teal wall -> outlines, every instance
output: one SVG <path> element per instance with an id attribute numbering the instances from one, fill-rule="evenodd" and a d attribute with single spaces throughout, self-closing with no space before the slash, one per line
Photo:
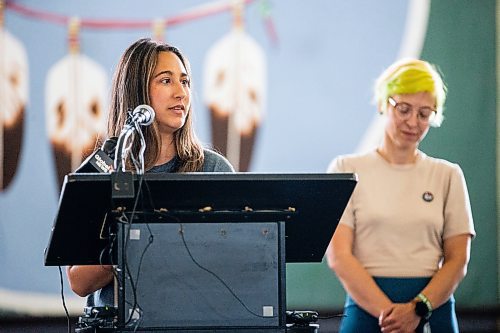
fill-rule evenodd
<path id="1" fill-rule="evenodd" d="M 494 0 L 467 1 L 449 0 L 432 1 L 428 29 L 422 57 L 438 65 L 444 75 L 449 91 L 445 114 L 445 121 L 440 128 L 432 129 L 420 148 L 429 155 L 447 159 L 460 164 L 463 169 L 469 190 L 477 236 L 472 243 L 472 251 L 468 274 L 455 294 L 458 308 L 466 308 L 498 305 L 498 252 L 497 248 L 498 228 L 498 220 L 496 202 L 496 116 L 495 15 L 496 9 Z M 339 282 L 323 261 L 323 264 L 289 264 L 287 271 L 288 309 L 308 308 L 335 310 L 341 308 L 345 294 Z"/>
<path id="2" fill-rule="evenodd" d="M 441 128 L 432 130 L 422 145 L 422 149 L 429 154 L 442 157 L 461 165 L 467 181 L 477 236 L 472 243 L 471 261 L 468 274 L 456 294 L 460 306 L 469 306 L 498 304 L 498 220 L 496 202 L 496 124 L 497 120 L 496 103 L 496 61 L 495 18 L 496 8 L 495 1 L 433 1 L 428 35 L 423 52 L 422 57 L 438 64 L 445 76 L 449 91 L 445 114 L 446 118 Z"/>

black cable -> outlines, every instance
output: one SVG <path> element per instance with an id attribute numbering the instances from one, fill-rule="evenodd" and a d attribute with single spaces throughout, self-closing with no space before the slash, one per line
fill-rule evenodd
<path id="1" fill-rule="evenodd" d="M 132 319 L 136 309 L 139 309 L 139 316 L 142 310 L 138 303 L 137 296 L 137 284 L 136 286 L 137 280 L 134 284 L 134 282 L 130 268 L 128 264 L 127 254 L 128 248 L 128 243 L 130 231 L 131 224 L 132 224 L 135 216 L 136 210 L 141 193 L 142 181 L 143 177 L 139 175 L 139 187 L 134 201 L 134 205 L 132 209 L 131 217 L 127 224 L 126 224 L 124 236 L 125 243 L 123 252 L 124 262 L 125 269 L 130 281 L 130 283 L 133 295 L 133 303 L 132 310 L 127 321 L 126 320 L 125 327 L 129 324 Z"/>
<path id="2" fill-rule="evenodd" d="M 136 287 L 137 287 L 140 275 L 142 262 L 145 254 L 147 250 L 151 245 L 153 243 L 154 239 L 153 235 L 148 224 L 145 225 L 147 226 L 149 233 L 148 242 L 144 249 L 143 250 L 140 257 L 137 269 L 136 282 Z"/>
<path id="3" fill-rule="evenodd" d="M 138 281 L 139 281 L 142 263 L 147 250 L 150 247 L 154 240 L 154 236 L 148 223 L 145 223 L 149 233 L 148 243 L 143 250 L 141 254 L 137 269 L 136 282 L 136 288 L 138 285 Z M 146 180 L 144 179 L 143 175 L 140 176 L 140 184 L 144 183 L 145 187 L 147 191 L 149 200 L 151 207 L 155 206 L 153 205 L 152 199 L 151 192 Z M 135 322 L 134 332 L 136 332 L 139 327 L 141 322 L 143 321 L 143 317 L 140 315 L 139 319 Z M 142 195 L 143 205 L 144 208 L 144 195 Z M 132 305 L 131 303 L 127 302 L 127 304 Z M 139 307 L 140 310 L 142 314 L 142 309 Z M 138 192 L 141 194 L 143 192 Z M 135 205 L 134 210 L 135 212 Z M 134 310 L 133 309 L 132 314 Z"/>
<path id="4" fill-rule="evenodd" d="M 130 221 L 124 225 L 125 230 L 124 235 L 125 241 L 123 253 L 124 262 L 123 263 L 125 272 L 129 278 L 133 297 L 132 310 L 129 315 L 124 325 L 127 326 L 132 319 L 136 309 L 141 308 L 138 304 L 137 297 L 137 292 L 136 288 L 128 262 L 127 256 L 128 240 L 128 236 L 130 229 L 131 222 Z M 133 220 L 135 210 L 132 210 L 131 220 Z"/>
<path id="5" fill-rule="evenodd" d="M 183 226 L 180 222 L 180 232 L 183 243 L 186 249 L 189 256 L 196 266 L 210 274 L 218 280 L 232 295 L 249 313 L 257 317 L 262 318 L 276 318 L 276 315 L 270 316 L 263 316 L 258 314 L 254 312 L 250 309 L 248 307 L 236 294 L 226 282 L 215 273 L 198 263 L 191 253 L 185 239 Z"/>
<path id="6" fill-rule="evenodd" d="M 184 234 L 183 226 L 179 218 L 167 213 L 159 211 L 154 208 L 154 204 L 148 182 L 144 179 L 143 175 L 139 175 L 139 187 L 130 218 L 125 224 L 130 228 L 130 226 L 134 218 L 141 193 L 142 184 L 144 184 L 151 207 L 153 211 L 163 216 L 170 218 L 179 224 L 181 228 L 180 232 L 183 244 L 190 258 L 196 266 L 208 273 L 217 279 L 230 293 L 245 309 L 248 312 L 254 316 L 265 319 L 276 318 L 276 315 L 270 316 L 266 316 L 260 315 L 251 310 L 239 297 L 225 281 L 215 273 L 197 262 L 190 250 L 185 239 Z M 126 255 L 128 244 L 128 237 L 125 237 L 124 262 L 127 274 L 130 279 L 131 286 L 133 293 L 133 303 L 126 302 L 133 307 L 128 319 L 125 324 L 125 326 L 129 324 L 136 309 L 142 310 L 137 302 L 137 289 L 143 258 L 147 250 L 154 241 L 154 237 L 148 223 L 146 223 L 150 235 L 148 243 L 141 254 L 138 266 L 136 279 L 134 285 L 131 272 L 127 262 Z M 137 331 L 139 325 L 142 320 L 142 315 L 135 325 L 134 331 Z M 142 195 L 142 199 L 144 200 L 144 195 Z M 125 233 L 127 236 L 127 229 Z"/>
<path id="7" fill-rule="evenodd" d="M 133 298 L 132 308 L 130 312 L 129 316 L 125 324 L 126 327 L 132 319 L 134 314 L 137 309 L 139 310 L 139 318 L 141 317 L 142 309 L 138 303 L 137 290 L 137 286 L 138 282 L 136 279 L 135 284 L 133 278 L 128 262 L 127 258 L 128 242 L 128 236 L 130 231 L 130 227 L 134 219 L 140 196 L 141 198 L 141 192 L 144 176 L 142 175 L 138 175 L 139 184 L 132 211 L 130 219 L 125 225 L 125 241 L 123 253 L 125 270 L 128 277 L 129 277 Z M 137 276 L 139 276 L 140 267 L 142 264 L 142 260 L 146 251 L 151 244 L 153 240 L 151 231 L 148 224 L 150 235 L 149 241 L 142 253 L 138 268 L 138 272 Z M 138 323 L 135 324 L 138 325 Z"/>
<path id="8" fill-rule="evenodd" d="M 153 235 L 149 226 L 150 225 L 146 223 L 149 233 L 148 242 L 146 246 L 144 248 L 141 254 L 138 265 L 137 269 L 137 273 L 135 282 L 135 286 L 136 290 L 137 290 L 139 283 L 140 274 L 141 270 L 142 262 L 147 250 L 151 245 L 153 243 L 154 239 Z M 143 310 L 142 309 L 139 305 L 136 298 L 135 299 L 135 300 L 132 312 L 132 314 L 135 310 L 134 305 L 135 307 L 136 305 L 139 310 L 139 318 L 136 322 L 134 326 L 134 332 L 136 332 L 139 326 L 143 319 L 142 314 Z M 135 297 L 137 297 L 136 295 L 135 293 Z"/>
<path id="9" fill-rule="evenodd" d="M 347 315 L 343 314 L 334 314 L 336 315 L 324 316 L 326 317 L 320 316 L 318 316 L 317 319 L 320 320 L 324 320 L 336 318 L 340 318 L 347 317 Z"/>
<path id="10" fill-rule="evenodd" d="M 63 307 L 64 308 L 67 320 L 67 323 L 68 333 L 72 332 L 71 331 L 71 323 L 69 313 L 66 304 L 64 294 L 64 289 L 63 276 L 61 266 L 58 266 L 59 270 L 60 279 L 60 283 L 61 289 L 60 289 Z"/>
<path id="11" fill-rule="evenodd" d="M 116 262 L 114 262 L 113 257 L 113 251 L 115 244 L 117 240 L 117 230 L 113 230 L 113 228 L 112 223 L 109 223 L 108 226 L 109 241 L 107 245 L 107 249 L 105 246 L 101 252 L 99 258 L 99 263 L 102 267 L 104 265 L 103 260 L 104 255 L 108 254 L 109 261 L 112 267 L 111 271 L 113 275 L 114 281 L 116 281 L 118 285 L 118 289 L 122 287 L 121 281 L 118 275 L 117 269 L 115 268 Z"/>

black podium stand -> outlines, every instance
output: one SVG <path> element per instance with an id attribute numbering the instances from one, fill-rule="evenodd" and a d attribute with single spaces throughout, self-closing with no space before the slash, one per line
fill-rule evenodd
<path id="1" fill-rule="evenodd" d="M 70 174 L 66 176 L 60 199 L 58 211 L 45 255 L 45 266 L 110 264 L 117 265 L 117 297 L 118 315 L 115 321 L 116 331 L 159 332 L 286 332 L 285 262 L 320 262 L 333 233 L 356 184 L 356 176 L 352 174 L 267 174 L 233 173 L 151 174 L 141 176 L 124 173 L 107 174 Z"/>

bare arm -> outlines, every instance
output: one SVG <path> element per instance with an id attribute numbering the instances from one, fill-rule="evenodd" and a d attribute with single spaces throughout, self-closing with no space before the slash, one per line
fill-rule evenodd
<path id="1" fill-rule="evenodd" d="M 90 265 L 86 266 L 67 266 L 67 274 L 71 289 L 79 296 L 84 297 L 95 291 L 104 287 L 110 283 L 113 279 L 113 267 L 109 265 Z"/>
<path id="2" fill-rule="evenodd" d="M 339 224 L 333 236 L 329 246 L 326 252 L 326 257 L 329 267 L 335 272 L 345 289 L 358 305 L 375 317 L 378 318 L 382 311 L 392 305 L 391 301 L 382 291 L 357 259 L 352 253 L 353 240 L 354 236 L 353 230 L 347 226 Z"/>
<path id="3" fill-rule="evenodd" d="M 468 233 L 462 235 L 454 236 L 444 240 L 444 258 L 443 265 L 439 271 L 435 274 L 427 286 L 421 291 L 430 301 L 433 307 L 436 308 L 445 303 L 457 288 L 459 284 L 465 276 L 467 271 L 467 267 L 470 257 L 470 251 L 471 237 Z"/>
<path id="4" fill-rule="evenodd" d="M 445 303 L 450 297 L 466 274 L 470 253 L 471 236 L 468 234 L 463 234 L 446 239 L 443 246 L 444 250 L 444 261 L 442 266 L 435 274 L 427 285 L 421 292 L 428 298 L 434 309 Z M 414 329 L 420 318 L 415 315 L 415 302 L 396 304 L 393 309 L 382 315 L 380 319 L 380 324 L 384 332 L 403 331 Z"/>

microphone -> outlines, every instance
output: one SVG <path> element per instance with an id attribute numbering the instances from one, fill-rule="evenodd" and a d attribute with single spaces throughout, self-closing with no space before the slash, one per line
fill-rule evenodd
<path id="1" fill-rule="evenodd" d="M 146 126 L 151 124 L 154 120 L 155 116 L 155 112 L 151 106 L 145 104 L 137 106 L 134 110 L 133 109 L 131 123 L 138 123 L 139 125 Z"/>
<path id="2" fill-rule="evenodd" d="M 145 146 L 145 143 L 143 139 L 142 132 L 139 127 L 139 125 L 145 126 L 149 125 L 153 122 L 155 117 L 155 113 L 154 109 L 150 105 L 143 104 L 136 107 L 129 116 L 118 138 L 116 151 L 117 151 L 113 165 L 115 170 L 119 171 L 121 169 L 125 172 L 124 155 L 124 148 L 128 140 L 136 129 L 141 135 L 141 144 L 140 159 L 142 160 L 143 155 Z"/>
<path id="3" fill-rule="evenodd" d="M 117 144 L 117 137 L 111 137 L 106 140 L 103 144 L 101 148 L 97 150 L 88 157 L 73 173 L 110 173 L 113 169 L 115 148 Z"/>

